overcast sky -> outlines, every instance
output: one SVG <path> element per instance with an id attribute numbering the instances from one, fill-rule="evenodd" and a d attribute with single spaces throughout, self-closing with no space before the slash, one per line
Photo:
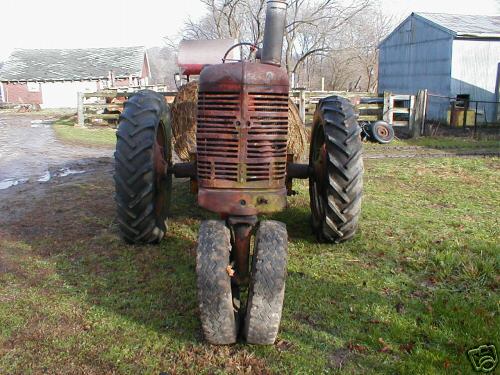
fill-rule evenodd
<path id="1" fill-rule="evenodd" d="M 117 1 L 95 0 L 72 1 L 64 0 L 0 0 L 0 60 L 5 60 L 13 48 L 75 48 L 142 45 L 153 46 L 162 44 L 162 36 L 175 36 L 180 30 L 186 17 L 196 19 L 202 16 L 205 10 L 198 0 L 121 0 Z M 380 0 L 384 11 L 393 15 L 398 19 L 402 19 L 413 11 L 470 14 L 489 14 L 500 13 L 500 0 Z"/>

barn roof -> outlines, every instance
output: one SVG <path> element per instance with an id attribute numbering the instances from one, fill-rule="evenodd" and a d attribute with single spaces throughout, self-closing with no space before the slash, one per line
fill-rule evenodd
<path id="1" fill-rule="evenodd" d="M 500 16 L 474 15 L 462 15 L 438 13 L 423 13 L 419 12 L 412 15 L 422 18 L 426 21 L 431 23 L 451 33 L 456 37 L 487 38 L 496 37 L 500 37 Z"/>
<path id="2" fill-rule="evenodd" d="M 110 71 L 114 72 L 115 77 L 141 76 L 146 51 L 144 47 L 115 47 L 111 48 L 69 49 L 15 49 L 0 70 L 0 81 L 34 81 L 57 80 L 76 80 L 99 79 L 107 78 Z"/>

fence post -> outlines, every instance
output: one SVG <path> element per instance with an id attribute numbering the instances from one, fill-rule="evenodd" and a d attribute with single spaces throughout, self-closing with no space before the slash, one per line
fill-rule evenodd
<path id="1" fill-rule="evenodd" d="M 383 116 L 383 120 L 389 124 L 393 124 L 393 105 L 392 96 L 391 92 L 384 92 L 384 99 Z"/>
<path id="2" fill-rule="evenodd" d="M 78 125 L 82 127 L 84 126 L 84 119 L 83 100 L 83 94 L 82 92 L 78 92 L 77 95 L 77 107 L 78 121 Z"/>
<path id="3" fill-rule="evenodd" d="M 410 134 L 412 138 L 419 137 L 417 136 L 423 135 L 423 131 L 425 127 L 425 117 L 427 97 L 427 90 L 419 90 L 416 97 L 414 107 L 413 113 L 410 118 Z"/>
<path id="4" fill-rule="evenodd" d="M 299 111 L 301 120 L 305 123 L 306 104 L 306 94 L 305 89 L 301 89 L 300 91 L 299 104 Z"/>
<path id="5" fill-rule="evenodd" d="M 494 122 L 496 123 L 500 121 L 500 63 L 498 63 L 497 70 L 496 84 L 495 93 L 495 100 L 497 103 L 495 104 L 494 113 Z"/>

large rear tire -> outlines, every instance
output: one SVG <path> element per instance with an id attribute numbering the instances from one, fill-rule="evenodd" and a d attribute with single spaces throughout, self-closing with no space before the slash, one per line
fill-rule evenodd
<path id="1" fill-rule="evenodd" d="M 309 164 L 313 172 L 309 182 L 310 198 L 310 203 L 312 214 L 312 228 L 320 242 L 339 242 L 347 240 L 353 237 L 357 229 L 361 208 L 363 181 L 362 143 L 360 135 L 361 129 L 357 123 L 353 107 L 347 99 L 335 96 L 322 99 L 319 103 L 314 116 L 311 139 L 310 156 Z"/>
<path id="2" fill-rule="evenodd" d="M 117 206 L 117 218 L 122 237 L 129 243 L 157 243 L 163 238 L 167 228 L 167 218 L 170 202 L 172 177 L 167 173 L 167 169 L 171 162 L 171 135 L 170 114 L 164 99 L 160 94 L 149 90 L 143 90 L 135 94 L 124 105 L 124 110 L 120 117 L 115 156 L 115 199 Z"/>
<path id="3" fill-rule="evenodd" d="M 285 224 L 277 221 L 261 221 L 255 235 L 255 248 L 252 261 L 252 273 L 243 332 L 248 343 L 254 344 L 269 345 L 274 343 L 278 333 L 282 312 L 285 288 L 287 261 L 287 233 Z"/>
<path id="4" fill-rule="evenodd" d="M 237 338 L 238 328 L 235 309 L 233 302 L 230 276 L 228 272 L 228 267 L 230 263 L 231 241 L 230 231 L 223 221 L 210 220 L 201 222 L 198 242 L 196 264 L 197 282 L 199 306 L 202 327 L 206 340 L 212 344 L 223 345 L 235 343 Z"/>

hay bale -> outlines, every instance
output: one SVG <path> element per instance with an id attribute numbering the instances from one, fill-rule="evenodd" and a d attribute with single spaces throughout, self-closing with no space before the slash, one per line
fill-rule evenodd
<path id="1" fill-rule="evenodd" d="M 299 110 L 290 98 L 288 101 L 288 130 L 289 136 L 287 145 L 287 149 L 288 153 L 294 154 L 294 161 L 303 161 L 307 159 L 308 141 L 309 138 L 304 125 L 300 117 Z"/>
<path id="2" fill-rule="evenodd" d="M 196 152 L 196 127 L 198 88 L 198 82 L 191 82 L 181 87 L 171 106 L 172 120 L 172 130 L 174 141 L 174 149 L 178 156 L 183 161 L 189 161 L 189 154 Z M 288 153 L 294 153 L 294 161 L 305 160 L 308 146 L 308 138 L 306 130 L 303 123 L 300 118 L 299 111 L 290 98 L 288 104 L 288 113 L 289 117 L 288 126 L 289 131 L 288 148 Z"/>
<path id="3" fill-rule="evenodd" d="M 189 154 L 196 152 L 196 124 L 197 110 L 198 88 L 198 82 L 190 82 L 180 88 L 171 106 L 172 120 L 172 130 L 174 141 L 174 149 L 178 156 L 183 161 L 189 161 Z"/>

